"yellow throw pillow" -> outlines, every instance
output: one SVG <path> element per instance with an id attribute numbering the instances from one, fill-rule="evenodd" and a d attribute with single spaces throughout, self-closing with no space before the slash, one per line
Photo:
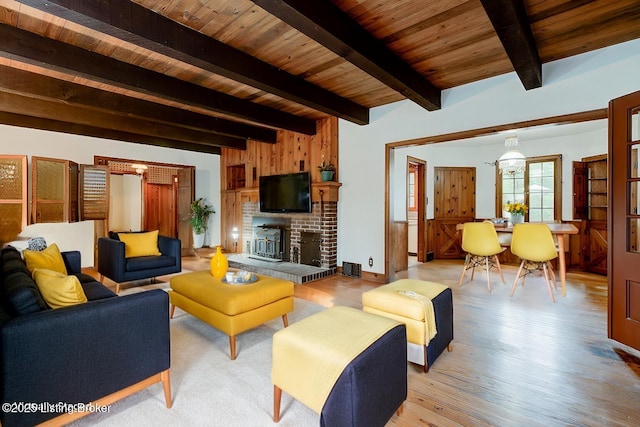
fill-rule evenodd
<path id="1" fill-rule="evenodd" d="M 44 300 L 51 308 L 55 309 L 87 302 L 87 298 L 77 277 L 72 275 L 68 276 L 55 271 L 39 268 L 33 270 L 33 277 Z"/>
<path id="2" fill-rule="evenodd" d="M 34 269 L 39 268 L 51 270 L 67 275 L 67 271 L 62 256 L 58 247 L 55 243 L 53 243 L 45 249 L 41 251 L 24 250 L 23 255 L 28 271 L 33 274 Z"/>
<path id="3" fill-rule="evenodd" d="M 158 248 L 158 230 L 149 232 L 141 233 L 118 233 L 119 238 L 125 245 L 125 257 L 127 258 L 143 256 L 155 256 L 162 255 Z"/>

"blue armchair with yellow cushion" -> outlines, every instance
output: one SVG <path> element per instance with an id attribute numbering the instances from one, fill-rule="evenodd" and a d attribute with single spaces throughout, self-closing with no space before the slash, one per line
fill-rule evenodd
<path id="1" fill-rule="evenodd" d="M 168 274 L 181 272 L 181 243 L 179 239 L 159 235 L 157 230 L 152 232 L 112 233 L 110 237 L 98 239 L 98 271 L 102 282 L 104 276 L 116 282 L 116 294 L 120 289 L 120 283 L 143 279 L 152 278 Z"/>

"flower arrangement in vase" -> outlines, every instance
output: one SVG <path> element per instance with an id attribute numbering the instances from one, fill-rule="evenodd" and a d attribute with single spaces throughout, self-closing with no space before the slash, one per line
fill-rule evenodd
<path id="1" fill-rule="evenodd" d="M 511 222 L 514 224 L 523 222 L 524 216 L 528 210 L 528 206 L 521 202 L 507 202 L 504 207 L 504 210 L 509 213 L 510 213 L 511 217 Z"/>

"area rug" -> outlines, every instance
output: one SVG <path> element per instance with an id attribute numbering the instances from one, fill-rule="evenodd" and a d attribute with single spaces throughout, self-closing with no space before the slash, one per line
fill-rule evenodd
<path id="1" fill-rule="evenodd" d="M 156 384 L 111 405 L 108 412 L 92 414 L 71 424 L 73 426 L 130 426 L 153 425 L 184 426 L 273 426 L 273 386 L 271 382 L 271 357 L 272 335 L 283 328 L 282 318 L 275 319 L 259 327 L 241 334 L 237 338 L 237 358 L 233 362 L 229 357 L 229 337 L 177 308 L 174 317 L 170 322 L 171 344 L 171 386 L 174 406 L 169 409 L 165 407 L 162 385 Z M 283 392 L 281 407 L 281 420 L 277 426 L 319 426 L 319 416 L 314 412 Z M 290 324 L 324 309 L 322 306 L 296 298 L 293 312 L 287 316 Z M 152 287 L 163 288 L 163 284 L 159 283 Z M 132 292 L 143 291 L 136 287 Z"/>

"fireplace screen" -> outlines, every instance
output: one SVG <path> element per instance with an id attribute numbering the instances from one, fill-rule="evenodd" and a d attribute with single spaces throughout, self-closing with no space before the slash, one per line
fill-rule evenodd
<path id="1" fill-rule="evenodd" d="M 313 232 L 301 232 L 300 249 L 300 263 L 303 264 L 321 267 L 321 234 Z"/>

